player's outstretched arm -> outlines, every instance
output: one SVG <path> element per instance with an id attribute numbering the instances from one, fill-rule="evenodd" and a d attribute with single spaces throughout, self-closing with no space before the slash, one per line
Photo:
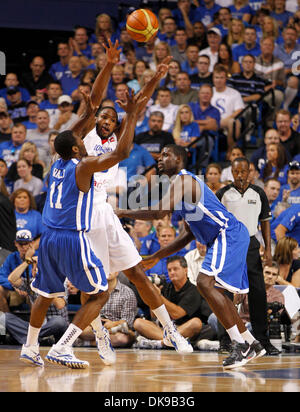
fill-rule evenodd
<path id="1" fill-rule="evenodd" d="M 85 111 L 76 123 L 72 126 L 70 130 L 72 130 L 74 136 L 83 139 L 87 133 L 88 133 L 91 121 L 94 123 L 95 114 L 97 110 L 96 105 L 95 107 L 92 103 L 91 98 L 88 94 L 81 92 L 80 92 L 82 95 L 84 99 L 86 108 Z"/>
<path id="2" fill-rule="evenodd" d="M 167 246 L 160 249 L 155 253 L 143 259 L 142 264 L 145 270 L 152 268 L 156 264 L 163 258 L 167 257 L 174 254 L 185 247 L 187 245 L 195 238 L 188 225 L 184 221 L 184 229 L 180 233 L 175 239 L 174 241 Z"/>
<path id="3" fill-rule="evenodd" d="M 167 56 L 163 61 L 162 63 L 158 65 L 157 69 L 151 80 L 138 92 L 136 96 L 138 97 L 145 98 L 144 103 L 140 106 L 139 113 L 143 110 L 153 94 L 157 86 L 157 85 L 160 81 L 166 74 L 168 70 L 169 64 L 172 59 L 172 56 Z M 118 134 L 118 139 L 125 126 L 126 116 L 122 119 L 121 125 Z"/>
<path id="4" fill-rule="evenodd" d="M 115 64 L 119 62 L 120 54 L 120 48 L 118 51 L 119 44 L 118 39 L 114 46 L 108 38 L 108 48 L 104 43 L 103 46 L 105 47 L 107 60 L 105 65 L 101 71 L 97 76 L 93 84 L 91 92 L 91 99 L 94 106 L 99 106 L 105 95 L 110 78 L 112 69 Z"/>
<path id="5" fill-rule="evenodd" d="M 104 43 L 103 46 L 105 47 L 106 51 L 107 60 L 105 65 L 96 78 L 93 84 L 90 96 L 92 106 L 97 109 L 104 97 L 105 97 L 112 69 L 119 60 L 120 52 L 118 49 L 119 44 L 118 39 L 114 45 L 108 39 L 108 48 Z M 84 132 L 81 132 L 82 138 L 83 138 L 94 128 L 95 124 L 95 115 L 96 111 L 91 115 L 87 112 L 88 108 L 87 107 L 82 116 L 85 125 Z"/>
<path id="6" fill-rule="evenodd" d="M 119 103 L 127 113 L 126 126 L 122 134 L 114 151 L 100 156 L 88 156 L 82 159 L 82 161 L 78 164 L 76 174 L 77 183 L 79 189 L 85 192 L 89 190 L 91 178 L 94 173 L 106 170 L 112 167 L 129 156 L 134 136 L 134 131 L 136 126 L 140 105 L 143 104 L 144 98 L 140 98 L 127 94 L 127 102 L 119 102 Z"/>

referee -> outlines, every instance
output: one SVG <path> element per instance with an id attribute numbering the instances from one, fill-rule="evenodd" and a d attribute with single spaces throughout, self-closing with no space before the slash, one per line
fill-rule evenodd
<path id="1" fill-rule="evenodd" d="M 247 261 L 249 285 L 249 295 L 248 293 L 250 319 L 253 330 L 253 335 L 264 347 L 268 355 L 278 355 L 279 351 L 271 344 L 268 335 L 267 308 L 266 292 L 263 274 L 262 264 L 259 251 L 260 245 L 255 236 L 258 230 L 258 224 L 260 223 L 265 246 L 263 261 L 263 265 L 272 265 L 270 225 L 271 214 L 268 200 L 264 191 L 259 187 L 249 183 L 249 161 L 245 158 L 236 158 L 232 164 L 232 171 L 234 182 L 219 190 L 216 194 L 219 199 L 232 214 L 247 227 L 250 237 L 250 243 L 247 256 Z"/>

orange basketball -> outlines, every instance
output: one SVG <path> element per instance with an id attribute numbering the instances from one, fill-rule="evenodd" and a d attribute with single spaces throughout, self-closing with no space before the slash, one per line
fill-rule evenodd
<path id="1" fill-rule="evenodd" d="M 147 9 L 138 9 L 130 14 L 127 19 L 126 26 L 127 31 L 133 39 L 139 42 L 147 42 L 153 38 L 157 34 L 158 30 L 158 22 L 157 18 L 153 12 Z"/>

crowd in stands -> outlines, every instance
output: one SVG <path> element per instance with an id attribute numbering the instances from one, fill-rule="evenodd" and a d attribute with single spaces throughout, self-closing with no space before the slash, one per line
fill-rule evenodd
<path id="1" fill-rule="evenodd" d="M 144 110 L 139 117 L 129 159 L 120 163 L 119 180 L 108 189 L 109 201 L 115 207 L 130 205 L 129 198 L 139 183 L 139 206 L 148 206 L 158 173 L 156 167 L 159 154 L 164 146 L 175 143 L 185 147 L 189 154 L 187 169 L 203 176 L 207 184 L 214 193 L 234 181 L 230 162 L 245 155 L 250 161 L 250 183 L 260 186 L 267 196 L 272 213 L 271 226 L 272 248 L 277 284 L 300 287 L 300 16 L 300 0 L 179 0 L 157 11 L 160 29 L 157 36 L 146 44 L 137 43 L 126 33 L 125 20 L 116 25 L 108 14 L 99 13 L 94 30 L 76 26 L 73 36 L 57 44 L 57 60 L 46 65 L 46 56 L 34 55 L 26 73 L 7 73 L 0 94 L 0 266 L 0 313 L 9 313 L 16 307 L 15 296 L 24 297 L 26 292 L 21 292 L 18 278 L 11 281 L 11 271 L 21 267 L 25 282 L 33 275 L 31 270 L 32 252 L 25 254 L 20 245 L 24 243 L 32 245 L 37 256 L 40 237 L 43 231 L 42 212 L 47 190 L 47 176 L 55 150 L 53 143 L 57 134 L 70 128 L 84 111 L 81 91 L 90 92 L 94 79 L 106 62 L 104 42 L 119 40 L 121 49 L 120 61 L 113 69 L 103 105 L 113 105 L 121 121 L 125 113 L 115 100 L 123 99 L 127 89 L 137 93 L 152 77 L 158 65 L 167 56 L 173 56 L 167 75 L 161 82 Z M 164 302 L 183 335 L 197 342 L 200 338 L 217 339 L 210 320 L 211 310 L 196 289 L 196 279 L 206 252 L 205 246 L 195 241 L 171 258 L 161 261 L 146 273 L 164 297 Z M 118 278 L 113 273 L 114 291 L 102 311 L 106 326 L 114 337 L 112 341 L 115 346 L 162 347 L 162 329 L 151 321 L 151 314 L 134 288 L 121 273 Z M 162 221 L 123 221 L 141 256 L 150 255 L 174 240 L 180 232 L 182 225 L 175 212 Z M 79 304 L 77 291 L 68 283 L 68 305 Z M 86 330 L 81 343 L 92 341 L 90 332 Z M 31 233 L 25 240 L 20 237 L 20 230 Z M 258 226 L 258 234 L 263 254 L 263 242 Z"/>

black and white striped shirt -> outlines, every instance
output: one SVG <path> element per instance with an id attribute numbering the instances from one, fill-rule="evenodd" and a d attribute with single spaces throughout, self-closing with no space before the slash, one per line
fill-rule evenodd
<path id="1" fill-rule="evenodd" d="M 271 213 L 267 197 L 263 189 L 255 185 L 250 184 L 244 193 L 241 193 L 232 183 L 219 190 L 216 194 L 218 198 L 227 209 L 230 212 L 247 227 L 250 236 L 254 236 L 257 233 L 259 221 L 271 220 Z"/>

